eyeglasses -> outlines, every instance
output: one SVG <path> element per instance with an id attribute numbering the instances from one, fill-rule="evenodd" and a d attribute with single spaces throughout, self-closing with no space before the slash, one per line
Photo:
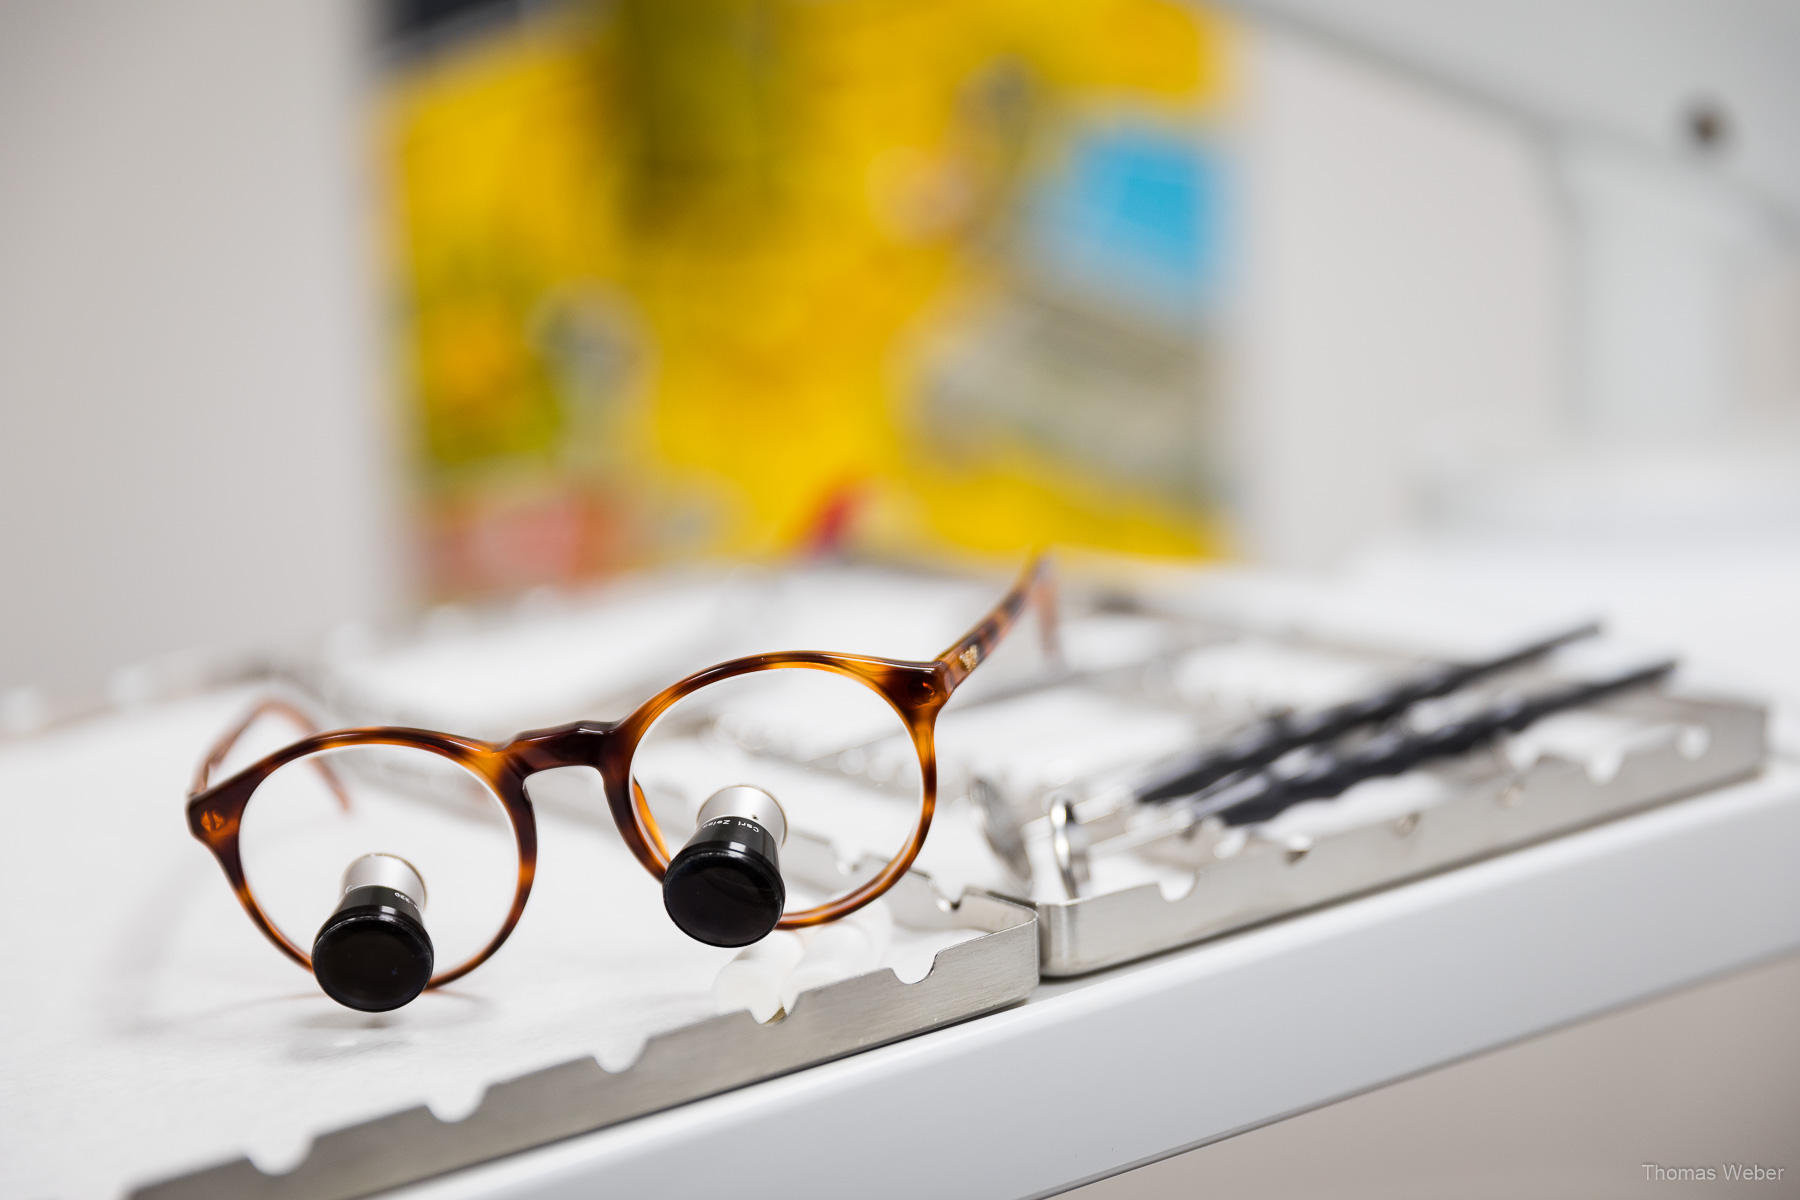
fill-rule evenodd
<path id="1" fill-rule="evenodd" d="M 682 678 L 616 722 L 578 721 L 492 743 L 419 729 L 374 726 L 315 733 L 300 710 L 280 700 L 263 701 L 214 745 L 197 772 L 186 809 L 191 832 L 213 852 L 252 923 L 340 1003 L 370 1011 L 388 1010 L 469 973 L 493 955 L 516 927 L 532 889 L 538 854 L 536 819 L 525 781 L 562 767 L 596 770 L 613 822 L 632 856 L 662 885 L 665 910 L 687 935 L 716 946 L 748 945 L 773 930 L 814 926 L 846 916 L 882 896 L 913 864 L 930 830 L 936 803 L 935 723 L 949 698 L 1032 606 L 1039 617 L 1046 654 L 1056 657 L 1055 598 L 1048 560 L 1038 557 L 988 615 L 935 660 L 913 661 L 813 651 L 762 654 L 730 660 Z M 790 818 L 826 817 L 847 805 L 872 806 L 898 844 L 876 872 L 847 879 L 845 892 L 790 912 L 778 857 Z M 248 729 L 269 716 L 285 717 L 311 733 L 215 784 L 213 778 Z M 694 832 L 674 852 L 655 810 L 689 812 L 702 795 Z"/>

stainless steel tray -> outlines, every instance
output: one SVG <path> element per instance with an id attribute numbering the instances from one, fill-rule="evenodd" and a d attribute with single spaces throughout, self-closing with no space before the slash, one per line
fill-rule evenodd
<path id="1" fill-rule="evenodd" d="M 1580 764 L 1547 755 L 1519 776 L 1479 762 L 1464 762 L 1442 772 L 1457 789 L 1451 797 L 1416 814 L 1302 843 L 1284 844 L 1253 838 L 1243 853 L 1196 869 L 1191 890 L 1172 900 L 1154 883 L 1072 900 L 1037 902 L 1040 970 L 1045 978 L 1084 974 L 1489 856 L 1759 773 L 1765 756 L 1766 709 L 1756 704 L 1670 689 L 1616 698 L 1598 709 L 1706 729 L 1704 749 L 1691 757 L 1672 741 L 1628 751 L 1614 775 L 1597 783 Z"/>
<path id="2" fill-rule="evenodd" d="M 588 1056 L 492 1085 L 470 1117 L 444 1122 L 423 1105 L 321 1135 L 294 1171 L 268 1176 L 244 1158 L 136 1189 L 131 1195 L 148 1200 L 351 1200 L 606 1126 L 912 1036 L 1021 1002 L 1038 983 L 1035 917 L 1029 907 L 972 889 L 954 903 L 942 897 L 923 873 L 910 872 L 886 895 L 897 922 L 916 929 L 973 928 L 983 935 L 939 951 L 926 978 L 905 985 L 887 968 L 803 993 L 789 1013 L 763 1025 L 742 1010 L 654 1036 L 630 1068 L 614 1074 Z M 784 870 L 797 879 L 844 874 L 829 847 L 795 834 L 784 853 Z"/>

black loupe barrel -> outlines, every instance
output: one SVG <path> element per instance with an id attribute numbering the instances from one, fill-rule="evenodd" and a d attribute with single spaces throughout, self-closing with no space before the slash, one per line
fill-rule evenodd
<path id="1" fill-rule="evenodd" d="M 748 785 L 732 785 L 714 794 L 701 808 L 696 832 L 672 859 L 663 880 L 664 908 L 677 926 L 698 941 L 721 947 L 745 946 L 763 939 L 777 924 L 785 906 L 785 889 L 779 868 L 778 851 L 786 836 L 786 817 L 772 794 Z"/>
<path id="2" fill-rule="evenodd" d="M 312 950 L 314 975 L 324 992 L 342 1005 L 369 1013 L 387 1011 L 406 1005 L 423 991 L 433 972 L 434 950 L 422 918 L 426 890 L 419 874 L 406 860 L 387 854 L 369 854 L 352 862 L 343 875 L 340 904 L 320 929 Z"/>

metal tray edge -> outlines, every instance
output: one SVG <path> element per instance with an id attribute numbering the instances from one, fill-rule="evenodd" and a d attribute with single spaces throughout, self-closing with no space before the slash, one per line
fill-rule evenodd
<path id="1" fill-rule="evenodd" d="M 282 1175 L 266 1175 L 244 1157 L 139 1187 L 129 1194 L 137 1200 L 352 1200 L 615 1124 L 967 1020 L 1023 1001 L 1039 982 L 1037 916 L 1028 905 L 972 888 L 955 902 L 939 900 L 935 906 L 945 917 L 987 932 L 937 953 L 926 977 L 907 985 L 889 967 L 808 992 L 784 1018 L 761 1026 L 746 1011 L 726 1014 L 651 1037 L 631 1067 L 608 1073 L 591 1055 L 490 1085 L 476 1109 L 462 1121 L 444 1122 L 422 1105 L 320 1135 L 298 1167 Z M 923 898 L 930 886 L 922 880 L 913 891 Z"/>
<path id="2" fill-rule="evenodd" d="M 1470 845 L 1396 867 L 1346 886 L 1324 888 L 1282 908 L 1232 908 L 1220 901 L 1217 868 L 1201 869 L 1188 893 L 1167 901 L 1154 883 L 1078 900 L 1037 902 L 1040 972 L 1044 978 L 1067 978 L 1105 969 L 1436 874 L 1752 777 L 1761 770 L 1767 753 L 1767 708 L 1754 702 L 1674 688 L 1647 698 L 1650 702 L 1683 704 L 1708 710 L 1715 740 L 1697 763 L 1655 752 L 1629 755 L 1617 779 L 1588 789 L 1587 801 L 1561 819 L 1546 819 L 1486 845 Z M 1447 820 L 1445 813 L 1495 806 L 1501 787 L 1491 795 L 1478 791 L 1427 811 L 1403 831 L 1388 823 L 1334 835 L 1287 863 L 1266 858 L 1248 866 L 1254 870 L 1312 870 L 1330 851 L 1362 841 L 1405 839 Z M 1525 795 L 1563 783 L 1582 769 L 1560 759 L 1545 759 L 1522 778 Z M 1643 788 L 1642 776 L 1662 772 L 1667 780 L 1661 787 Z M 1109 927 L 1122 933 L 1098 938 L 1108 944 L 1095 947 L 1096 933 Z"/>

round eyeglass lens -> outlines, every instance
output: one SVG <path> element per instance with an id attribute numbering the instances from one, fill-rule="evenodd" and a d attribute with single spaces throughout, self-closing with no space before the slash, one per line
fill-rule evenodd
<path id="1" fill-rule="evenodd" d="M 738 846 L 754 860 L 763 856 L 755 833 L 703 832 L 703 816 L 738 812 L 766 827 L 778 822 L 760 811 L 753 791 L 723 792 L 745 786 L 775 799 L 787 830 L 773 830 L 786 913 L 814 907 L 846 894 L 903 851 L 919 820 L 924 798 L 919 756 L 904 721 L 879 693 L 854 678 L 832 672 L 802 668 L 784 668 L 731 677 L 691 693 L 660 714 L 641 740 L 633 757 L 632 774 L 645 794 L 669 853 L 683 865 L 682 848 L 698 835 L 720 845 L 696 848 L 688 857 L 705 853 L 709 887 L 732 885 L 762 894 L 769 890 L 766 867 L 753 860 L 728 881 L 717 857 Z"/>
<path id="2" fill-rule="evenodd" d="M 515 895 L 520 863 L 514 828 L 498 797 L 478 775 L 437 753 L 412 747 L 354 746 L 320 752 L 281 766 L 255 790 L 243 815 L 239 845 L 247 882 L 262 911 L 285 937 L 310 955 L 316 938 L 344 899 L 345 872 L 368 855 L 393 856 L 415 872 L 425 895 L 412 897 L 433 948 L 436 975 L 451 970 L 479 954 L 502 929 Z M 404 872 L 375 872 L 374 880 L 412 888 L 411 878 Z"/>

